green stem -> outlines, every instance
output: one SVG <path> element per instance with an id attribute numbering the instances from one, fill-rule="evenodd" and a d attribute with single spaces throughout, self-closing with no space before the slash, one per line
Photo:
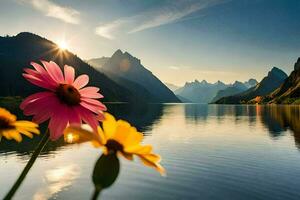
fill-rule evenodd
<path id="1" fill-rule="evenodd" d="M 100 195 L 102 189 L 103 188 L 99 187 L 96 186 L 92 197 L 91 200 L 97 200 L 99 195 Z"/>
<path id="2" fill-rule="evenodd" d="M 31 168 L 35 162 L 37 158 L 49 140 L 48 128 L 46 132 L 47 133 L 45 133 L 36 149 L 35 150 L 30 159 L 23 170 L 19 177 L 10 190 L 4 198 L 3 200 L 11 200 L 14 195 L 20 186 Z"/>

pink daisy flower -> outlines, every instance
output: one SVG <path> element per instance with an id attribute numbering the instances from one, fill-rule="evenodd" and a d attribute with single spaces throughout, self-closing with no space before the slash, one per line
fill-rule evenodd
<path id="1" fill-rule="evenodd" d="M 33 121 L 39 124 L 49 120 L 50 139 L 54 140 L 58 139 L 63 134 L 63 130 L 69 125 L 74 124 L 81 124 L 82 121 L 88 124 L 96 131 L 98 124 L 98 120 L 103 120 L 103 113 L 106 109 L 105 105 L 96 99 L 104 97 L 98 92 L 100 88 L 94 87 L 84 87 L 89 83 L 89 78 L 86 74 L 78 76 L 75 80 L 75 71 L 73 67 L 66 65 L 64 67 L 64 76 L 59 66 L 54 62 L 41 61 L 44 67 L 34 62 L 31 63 L 35 70 L 27 68 L 24 69 L 25 73 L 22 74 L 27 80 L 33 84 L 48 90 L 46 91 L 37 93 L 28 97 L 21 103 L 20 107 L 24 112 L 25 115 L 33 115 Z"/>

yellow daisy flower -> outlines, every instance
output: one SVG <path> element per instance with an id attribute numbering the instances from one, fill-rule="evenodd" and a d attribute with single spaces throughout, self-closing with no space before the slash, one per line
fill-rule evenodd
<path id="1" fill-rule="evenodd" d="M 133 160 L 133 156 L 135 155 L 139 157 L 144 165 L 154 168 L 158 171 L 163 175 L 165 174 L 165 170 L 159 163 L 161 159 L 159 155 L 152 153 L 152 145 L 141 145 L 141 141 L 143 140 L 143 134 L 137 131 L 137 129 L 124 120 L 116 120 L 110 113 L 104 113 L 105 118 L 103 121 L 102 128 L 98 125 L 98 133 L 96 134 L 91 131 L 82 128 L 77 126 L 71 126 L 65 129 L 64 133 L 65 141 L 69 143 L 80 143 L 88 141 L 91 141 L 94 146 L 103 148 L 104 154 L 117 153 L 123 156 L 129 160 Z"/>
<path id="2" fill-rule="evenodd" d="M 13 139 L 17 141 L 17 142 L 21 142 L 22 138 L 21 134 L 25 135 L 31 138 L 33 137 L 32 133 L 37 134 L 39 134 L 38 125 L 32 122 L 23 120 L 17 121 L 17 120 L 16 116 L 12 114 L 7 110 L 3 108 L 0 107 L 0 140 L 3 136 L 4 137 L 9 140 Z"/>

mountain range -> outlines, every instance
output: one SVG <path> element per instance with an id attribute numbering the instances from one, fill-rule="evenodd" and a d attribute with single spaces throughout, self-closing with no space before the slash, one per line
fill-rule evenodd
<path id="1" fill-rule="evenodd" d="M 249 80 L 243 83 L 239 81 L 235 81 L 232 85 L 223 90 L 218 91 L 216 95 L 211 102 L 212 103 L 213 103 L 224 97 L 235 95 L 247 90 L 248 89 L 255 86 L 258 82 L 254 79 L 249 79 Z"/>
<path id="2" fill-rule="evenodd" d="M 192 82 L 187 82 L 183 87 L 176 90 L 174 92 L 183 102 L 204 103 L 209 103 L 213 101 L 215 101 L 225 96 L 236 94 L 243 91 L 247 90 L 250 87 L 254 86 L 257 82 L 255 79 L 249 79 L 249 80 L 243 83 L 239 81 L 234 82 L 236 83 L 230 84 L 226 84 L 220 81 L 218 81 L 215 83 L 209 83 L 205 80 L 200 81 L 196 80 Z"/>
<path id="3" fill-rule="evenodd" d="M 273 67 L 268 73 L 268 75 L 263 78 L 257 85 L 245 91 L 231 96 L 227 96 L 220 99 L 215 102 L 215 103 L 220 104 L 235 104 L 246 103 L 259 96 L 263 96 L 267 95 L 275 90 L 284 82 L 287 77 L 287 74 L 280 69 L 276 67 Z"/>
<path id="4" fill-rule="evenodd" d="M 127 52 L 123 52 L 120 50 L 118 50 L 109 58 L 104 57 L 87 61 L 89 63 L 94 63 L 95 67 L 100 71 L 119 84 L 125 87 L 130 91 L 138 95 L 142 98 L 146 98 L 148 101 L 156 103 L 163 103 L 168 102 L 177 103 L 181 102 L 168 87 L 161 82 L 153 73 L 144 67 L 141 63 L 140 59 L 133 56 Z"/>

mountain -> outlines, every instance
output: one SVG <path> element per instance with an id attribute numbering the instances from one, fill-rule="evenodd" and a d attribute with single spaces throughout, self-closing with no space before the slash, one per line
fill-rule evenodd
<path id="1" fill-rule="evenodd" d="M 127 52 L 122 52 L 121 50 L 117 50 L 102 66 L 100 70 L 109 77 L 133 93 L 141 97 L 146 99 L 150 102 L 156 103 L 181 102 L 170 89 L 166 86 L 154 75 L 142 65 L 140 60 Z"/>
<path id="2" fill-rule="evenodd" d="M 258 83 L 256 79 L 251 79 L 253 78 L 249 79 L 249 80 L 244 82 L 244 84 L 248 89 L 257 85 Z"/>
<path id="3" fill-rule="evenodd" d="M 249 89 L 241 93 L 234 95 L 226 97 L 224 97 L 216 101 L 216 103 L 221 104 L 233 104 L 246 103 L 254 98 L 258 96 L 263 96 L 268 94 L 272 92 L 278 88 L 284 81 L 287 77 L 286 73 L 276 67 L 273 67 L 266 77 L 263 78 L 256 86 Z"/>
<path id="4" fill-rule="evenodd" d="M 133 93 L 110 79 L 104 74 L 99 72 L 72 53 L 66 50 L 62 50 L 54 43 L 46 39 L 32 33 L 22 32 L 15 36 L 0 37 L 0 92 L 1 96 L 26 96 L 40 90 L 41 89 L 29 83 L 22 77 L 23 69 L 25 67 L 30 67 L 30 61 L 39 62 L 39 60 L 54 61 L 62 67 L 65 64 L 70 65 L 75 67 L 77 76 L 80 74 L 88 74 L 90 78 L 89 84 L 99 87 L 101 92 L 105 96 L 104 101 L 140 102 L 145 102 L 147 99 L 141 99 Z"/>
<path id="5" fill-rule="evenodd" d="M 174 91 L 180 88 L 179 86 L 169 83 L 163 83 L 172 91 Z"/>
<path id="6" fill-rule="evenodd" d="M 194 103 L 210 103 L 212 100 L 216 95 L 218 91 L 224 89 L 228 87 L 229 86 L 220 81 L 217 82 L 212 84 L 204 80 L 200 82 L 197 80 L 193 81 L 195 82 L 187 82 L 183 87 L 178 89 L 174 91 L 175 94 L 190 101 Z"/>
<path id="7" fill-rule="evenodd" d="M 273 103 L 288 104 L 295 103 L 300 104 L 300 58 L 298 58 L 298 59 L 294 66 L 294 70 L 281 86 L 265 98 L 269 101 L 269 103 Z"/>
<path id="8" fill-rule="evenodd" d="M 232 85 L 227 88 L 223 90 L 218 91 L 217 95 L 213 98 L 212 103 L 213 103 L 220 99 L 224 97 L 235 95 L 247 90 L 248 89 L 256 85 L 257 83 L 258 82 L 254 79 L 248 79 L 250 80 L 246 81 L 243 83 L 239 81 L 235 81 Z"/>
<path id="9" fill-rule="evenodd" d="M 217 101 L 218 100 L 223 97 L 234 95 L 242 92 L 247 90 L 248 89 L 246 85 L 243 83 L 239 81 L 235 81 L 234 84 L 231 84 L 233 85 L 226 88 L 227 89 L 219 90 L 216 95 L 211 102 L 212 102 L 212 103 Z"/>
<path id="10" fill-rule="evenodd" d="M 100 58 L 95 58 L 88 60 L 87 59 L 87 63 L 96 68 L 97 69 L 101 69 L 104 64 L 109 60 L 109 57 L 104 57 L 104 56 Z"/>

